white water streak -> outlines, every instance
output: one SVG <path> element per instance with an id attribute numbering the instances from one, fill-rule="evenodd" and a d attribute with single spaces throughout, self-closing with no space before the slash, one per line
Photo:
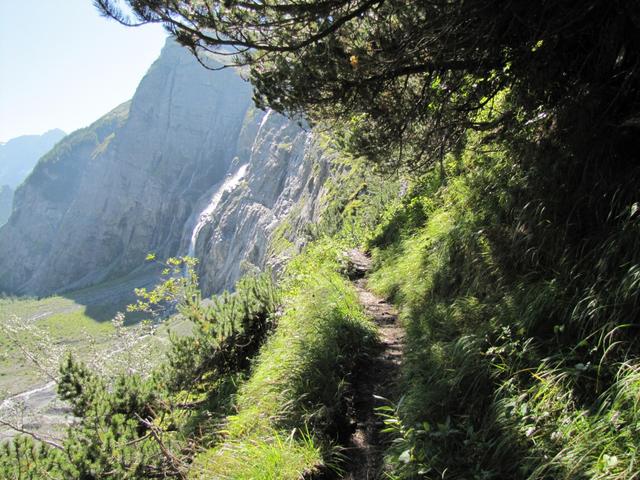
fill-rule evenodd
<path id="1" fill-rule="evenodd" d="M 192 231 L 187 256 L 193 257 L 195 253 L 195 248 L 198 236 L 204 226 L 211 217 L 215 209 L 221 200 L 224 193 L 229 192 L 236 188 L 246 174 L 248 164 L 244 164 L 232 175 L 227 177 L 221 184 L 219 188 L 215 191 L 205 209 L 201 212 L 195 225 Z"/>
<path id="2" fill-rule="evenodd" d="M 45 384 L 24 392 L 17 394 L 5 399 L 0 405 L 0 411 L 10 407 L 14 404 L 18 402 L 23 402 L 28 403 L 29 399 L 34 395 L 40 394 L 49 397 L 52 392 L 54 397 L 55 395 L 54 386 L 56 385 L 56 381 L 50 381 Z"/>
<path id="3" fill-rule="evenodd" d="M 214 192 L 204 209 L 199 215 L 192 230 L 188 249 L 187 256 L 191 257 L 195 257 L 195 250 L 198 237 L 202 229 L 211 218 L 222 197 L 225 192 L 229 192 L 236 188 L 245 175 L 248 167 L 248 162 L 238 168 L 234 174 L 227 177 Z M 260 137 L 263 128 L 271 114 L 273 110 L 267 110 L 264 115 L 260 123 L 253 144 L 251 154 L 252 158 L 257 146 L 257 142 Z"/>

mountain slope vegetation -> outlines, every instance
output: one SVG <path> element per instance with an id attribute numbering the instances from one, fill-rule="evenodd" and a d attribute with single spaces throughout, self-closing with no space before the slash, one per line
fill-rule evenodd
<path id="1" fill-rule="evenodd" d="M 451 174 L 444 185 L 429 175 L 416 184 L 370 241 L 378 267 L 370 282 L 378 292 L 394 299 L 401 306 L 408 342 L 405 363 L 405 395 L 397 405 L 391 430 L 398 441 L 387 457 L 399 478 L 635 478 L 638 471 L 638 377 L 637 306 L 638 229 L 633 198 L 619 204 L 617 196 L 634 182 L 616 184 L 616 197 L 607 199 L 608 220 L 577 235 L 568 221 L 576 210 L 590 208 L 591 197 L 580 191 L 581 201 L 561 202 L 566 189 L 541 197 L 539 165 L 526 168 L 512 159 L 513 152 L 477 138 L 472 138 L 462 155 L 448 157 L 446 168 Z M 553 178 L 553 170 L 546 168 L 544 182 L 562 182 L 567 177 Z"/>
<path id="2" fill-rule="evenodd" d="M 193 276 L 171 278 L 155 292 L 141 292 L 148 300 L 180 299 L 180 312 L 195 323 L 194 336 L 175 340 L 167 361 L 148 379 L 124 374 L 109 382 L 70 358 L 61 366 L 60 394 L 71 403 L 78 421 L 62 445 L 47 445 L 23 438 L 3 447 L 0 464 L 8 476 L 49 474 L 85 478 L 195 478 L 266 479 L 341 478 L 350 453 L 342 448 L 351 429 L 348 409 L 358 364 L 365 362 L 377 342 L 375 327 L 365 315 L 347 279 L 343 252 L 356 246 L 369 251 L 375 264 L 368 285 L 397 305 L 406 334 L 400 394 L 378 410 L 388 445 L 378 479 L 638 479 L 640 436 L 640 301 L 640 215 L 637 119 L 640 112 L 640 8 L 631 1 L 554 2 L 341 0 L 333 2 L 203 2 L 200 7 L 129 0 L 137 21 L 161 22 L 189 48 L 237 48 L 235 62 L 249 64 L 258 104 L 305 115 L 318 131 L 331 132 L 325 146 L 338 151 L 322 200 L 322 214 L 302 232 L 294 228 L 296 211 L 272 239 L 271 252 L 288 251 L 293 242 L 306 245 L 281 272 L 245 278 L 234 291 L 203 304 Z M 134 21 L 108 0 L 95 3 L 122 23 Z M 180 259 L 169 263 L 183 273 Z"/>
<path id="3" fill-rule="evenodd" d="M 45 154 L 59 141 L 67 134 L 58 128 L 47 132 L 41 135 L 26 135 L 14 138 L 0 145 L 0 185 L 7 185 L 15 190 L 29 174 L 35 166 L 40 158 Z"/>
<path id="4" fill-rule="evenodd" d="M 60 140 L 66 135 L 62 130 L 54 129 L 40 135 L 26 135 L 12 139 L 5 143 L 0 144 L 0 226 L 5 225 L 11 214 L 14 194 L 16 189 L 30 173 L 40 158 Z"/>

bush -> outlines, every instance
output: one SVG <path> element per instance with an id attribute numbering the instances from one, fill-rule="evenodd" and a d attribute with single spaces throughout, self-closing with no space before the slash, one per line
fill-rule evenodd
<path id="1" fill-rule="evenodd" d="M 119 479 L 156 478 L 160 476 L 183 477 L 193 452 L 192 443 L 208 441 L 208 425 L 227 412 L 232 402 L 231 394 L 248 370 L 251 356 L 255 355 L 274 324 L 275 313 L 280 301 L 278 292 L 268 275 L 245 278 L 239 282 L 234 293 L 224 293 L 206 306 L 201 300 L 199 292 L 190 281 L 198 280 L 191 276 L 182 277 L 182 270 L 179 278 L 174 277 L 150 292 L 141 292 L 142 298 L 137 307 L 152 308 L 152 304 L 165 303 L 181 291 L 184 295 L 178 309 L 194 323 L 193 337 L 173 339 L 167 362 L 146 378 L 125 371 L 111 380 L 101 376 L 69 355 L 60 366 L 58 393 L 61 399 L 69 402 L 76 418 L 60 448 L 42 445 L 22 436 L 4 444 L 0 453 L 0 476 L 11 478 L 19 473 L 41 478 L 37 472 L 47 471 L 50 478 L 108 478 Z M 175 267 L 181 267 L 181 262 L 175 261 Z"/>

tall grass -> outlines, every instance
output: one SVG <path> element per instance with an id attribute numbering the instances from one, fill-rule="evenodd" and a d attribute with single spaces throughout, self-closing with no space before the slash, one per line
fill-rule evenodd
<path id="1" fill-rule="evenodd" d="M 526 479 L 628 479 L 639 478 L 638 451 L 640 447 L 638 360 L 640 230 L 629 191 L 633 189 L 633 175 L 624 183 L 600 186 L 597 201 L 584 185 L 565 182 L 565 190 L 551 190 L 560 183 L 555 171 L 545 168 L 549 162 L 532 165 L 526 157 L 514 158 L 518 149 L 487 143 L 479 135 L 470 139 L 465 152 L 447 157 L 447 183 L 435 182 L 436 173 L 415 184 L 401 207 L 391 211 L 370 242 L 377 268 L 370 283 L 378 292 L 394 300 L 401 308 L 401 318 L 408 332 L 404 368 L 404 397 L 395 409 L 384 410 L 389 432 L 398 437 L 387 458 L 393 478 Z"/>
<path id="2" fill-rule="evenodd" d="M 319 242 L 290 264 L 285 285 L 284 309 L 275 332 L 257 358 L 250 377 L 240 389 L 236 399 L 237 413 L 228 417 L 221 428 L 222 442 L 198 456 L 191 469 L 191 478 L 250 479 L 297 479 L 332 463 L 331 443 L 347 428 L 347 397 L 350 377 L 356 364 L 374 344 L 376 336 L 374 327 L 362 312 L 353 289 L 339 274 L 338 248 L 326 242 Z"/>

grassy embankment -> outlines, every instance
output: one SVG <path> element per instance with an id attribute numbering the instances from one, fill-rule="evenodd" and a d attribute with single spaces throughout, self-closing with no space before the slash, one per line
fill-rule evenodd
<path id="1" fill-rule="evenodd" d="M 191 478 L 266 479 L 297 479 L 323 470 L 340 471 L 341 455 L 337 444 L 350 432 L 347 404 L 352 393 L 349 389 L 356 365 L 368 356 L 377 342 L 375 327 L 364 315 L 353 288 L 343 274 L 342 252 L 358 244 L 378 224 L 383 209 L 397 194 L 397 183 L 368 174 L 362 163 L 349 159 L 338 159 L 334 177 L 327 182 L 321 220 L 305 232 L 310 242 L 302 253 L 289 262 L 280 285 L 284 292 L 283 312 L 275 331 L 254 362 L 248 379 L 239 389 L 235 403 L 236 413 L 226 418 L 219 432 L 223 440 L 196 457 L 190 471 Z M 272 254 L 289 255 L 294 229 L 286 222 L 281 225 L 272 242 Z"/>
<path id="2" fill-rule="evenodd" d="M 444 158 L 445 179 L 437 169 L 422 176 L 409 175 L 409 192 L 401 199 L 375 193 L 378 185 L 370 178 L 331 190 L 322 219 L 310 232 L 342 240 L 349 245 L 365 244 L 374 256 L 375 268 L 369 286 L 399 305 L 408 341 L 403 370 L 403 395 L 392 408 L 382 411 L 393 443 L 386 454 L 388 478 L 531 479 L 637 479 L 640 438 L 640 374 L 637 318 L 640 293 L 640 229 L 634 183 L 636 172 L 627 165 L 584 164 L 551 143 L 540 149 L 539 138 L 546 130 L 533 125 L 519 137 L 498 145 L 488 134 L 469 134 L 465 148 Z M 386 209 L 379 226 L 373 220 Z"/>
<path id="3" fill-rule="evenodd" d="M 240 388 L 235 406 L 237 413 L 227 418 L 222 428 L 223 441 L 208 451 L 199 455 L 191 468 L 192 478 L 231 478 L 296 479 L 326 463 L 333 453 L 327 450 L 329 441 L 346 423 L 346 393 L 349 378 L 356 364 L 375 342 L 375 328 L 363 314 L 353 289 L 339 273 L 338 250 L 335 245 L 319 244 L 289 264 L 282 313 L 277 329 L 257 357 L 249 379 Z"/>
<path id="4" fill-rule="evenodd" d="M 638 479 L 640 439 L 640 365 L 638 361 L 637 323 L 640 292 L 640 234 L 631 179 L 601 177 L 599 197 L 579 180 L 569 182 L 551 155 L 529 163 L 526 149 L 506 148 L 474 134 L 461 154 L 447 157 L 445 183 L 435 172 L 415 181 L 409 194 L 387 212 L 387 217 L 369 243 L 377 269 L 369 282 L 376 291 L 396 301 L 407 333 L 407 350 L 404 365 L 404 394 L 387 424 L 396 442 L 387 455 L 393 478 L 538 479 Z"/>

